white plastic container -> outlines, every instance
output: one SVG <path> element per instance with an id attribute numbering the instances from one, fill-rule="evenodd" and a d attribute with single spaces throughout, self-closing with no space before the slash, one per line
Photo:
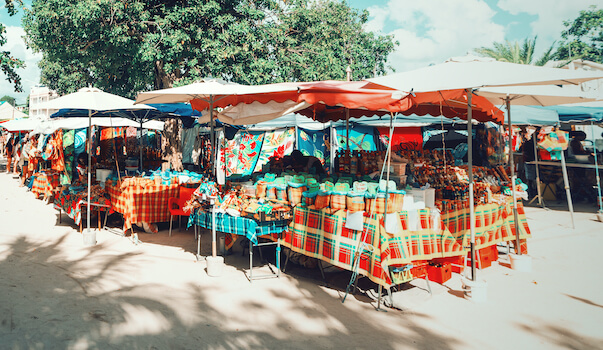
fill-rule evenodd
<path id="1" fill-rule="evenodd" d="M 467 277 L 462 277 L 461 282 L 462 280 L 462 286 L 464 294 L 464 298 L 476 302 L 487 302 L 487 282 L 479 279 L 475 281 L 465 278 Z"/>
<path id="2" fill-rule="evenodd" d="M 96 180 L 101 183 L 104 183 L 109 176 L 111 175 L 112 171 L 113 170 L 105 169 L 96 169 Z"/>
<path id="3" fill-rule="evenodd" d="M 224 264 L 224 258 L 221 256 L 212 257 L 214 256 L 208 256 L 207 258 L 206 256 L 207 268 L 207 274 L 212 277 L 218 277 L 222 275 Z"/>
<path id="4" fill-rule="evenodd" d="M 532 270 L 532 259 L 531 257 L 527 255 L 523 255 L 509 254 L 510 261 L 512 269 L 517 271 L 524 272 L 531 272 Z"/>

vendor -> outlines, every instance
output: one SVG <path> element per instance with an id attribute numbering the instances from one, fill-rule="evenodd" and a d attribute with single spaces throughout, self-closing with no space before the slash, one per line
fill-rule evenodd
<path id="1" fill-rule="evenodd" d="M 76 169 L 76 176 L 73 177 L 77 179 L 77 181 L 83 184 L 87 184 L 87 177 L 88 159 L 88 155 L 85 151 L 84 153 L 80 153 L 77 158 L 75 171 Z M 93 156 L 91 159 L 92 164 L 95 164 L 95 159 Z"/>
<path id="2" fill-rule="evenodd" d="M 592 155 L 592 153 L 584 149 L 582 143 L 586 138 L 586 133 L 582 131 L 574 131 L 572 134 L 572 138 L 569 144 L 570 149 L 571 153 L 570 155 Z"/>
<path id="3" fill-rule="evenodd" d="M 293 162 L 293 168 L 298 172 L 303 172 L 319 174 L 324 174 L 325 171 L 320 160 L 316 157 L 312 156 L 304 156 L 301 151 L 295 150 L 291 153 L 291 157 Z"/>
<path id="4" fill-rule="evenodd" d="M 529 139 L 523 143 L 520 149 L 522 153 L 525 179 L 528 186 L 528 193 L 529 197 L 533 197 L 536 193 L 536 164 L 527 164 L 535 161 L 535 139 L 539 131 L 534 131 L 536 132 L 532 133 Z"/>

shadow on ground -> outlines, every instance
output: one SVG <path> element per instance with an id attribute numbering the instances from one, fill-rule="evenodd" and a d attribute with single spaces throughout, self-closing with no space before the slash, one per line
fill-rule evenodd
<path id="1" fill-rule="evenodd" d="M 137 253 L 109 254 L 102 244 L 92 247 L 79 259 L 67 260 L 59 248 L 67 236 L 62 236 L 51 244 L 35 244 L 23 236 L 1 247 L 0 273 L 3 277 L 0 281 L 0 335 L 6 348 L 142 348 L 146 349 L 211 348 L 231 349 L 250 348 L 341 348 L 345 347 L 362 348 L 376 347 L 393 348 L 401 345 L 418 349 L 451 349 L 462 345 L 462 340 L 440 335 L 435 331 L 418 326 L 417 319 L 430 317 L 422 314 L 396 314 L 408 325 L 405 329 L 393 330 L 386 325 L 377 324 L 341 304 L 339 298 L 331 296 L 320 288 L 308 288 L 303 280 L 294 280 L 301 293 L 312 296 L 301 301 L 296 297 L 274 291 L 270 291 L 274 303 L 287 304 L 288 308 L 272 315 L 274 327 L 269 331 L 254 331 L 254 321 L 245 317 L 266 311 L 260 302 L 249 302 L 243 306 L 247 312 L 240 314 L 226 314 L 212 303 L 212 296 L 222 292 L 219 286 L 202 288 L 194 284 L 165 290 L 181 300 L 192 300 L 192 305 L 187 305 L 184 312 L 171 303 L 145 296 L 151 289 L 165 289 L 166 285 L 146 284 L 128 284 L 126 266 L 145 269 Z M 303 326 L 291 321 L 290 315 L 302 315 L 304 319 L 318 322 L 333 317 L 337 326 L 318 333 L 312 332 L 304 333 Z M 224 326 L 227 320 L 242 324 L 241 329 L 230 329 Z"/>

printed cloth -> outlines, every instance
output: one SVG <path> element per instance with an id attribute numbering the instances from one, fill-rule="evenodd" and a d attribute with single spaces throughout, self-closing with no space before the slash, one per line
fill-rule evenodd
<path id="1" fill-rule="evenodd" d="M 75 136 L 75 130 L 70 130 L 63 133 L 63 140 L 64 168 L 63 174 L 61 176 L 61 184 L 71 184 L 72 180 L 73 171 L 73 167 L 75 152 L 74 144 Z"/>
<path id="2" fill-rule="evenodd" d="M 422 150 L 423 142 L 423 137 L 421 127 L 401 127 L 399 128 L 395 128 L 392 137 L 392 150 Z M 387 145 L 389 141 L 390 130 L 389 127 L 378 127 L 380 141 L 385 145 Z"/>
<path id="3" fill-rule="evenodd" d="M 132 182 L 128 185 L 122 186 L 118 186 L 112 183 L 107 183 L 105 189 L 109 196 L 113 210 L 122 214 L 124 218 L 124 230 L 130 229 L 132 224 L 143 222 L 149 223 L 166 222 L 170 220 L 170 216 L 168 204 L 168 199 L 173 197 L 176 198 L 179 196 L 179 184 L 165 185 L 156 185 L 153 181 L 148 181 L 143 185 Z"/>
<path id="4" fill-rule="evenodd" d="M 218 231 L 226 233 L 225 245 L 228 250 L 233 246 L 238 236 L 244 236 L 251 241 L 254 245 L 258 243 L 258 237 L 262 236 L 273 239 L 278 239 L 278 235 L 286 229 L 287 225 L 286 221 L 275 221 L 259 223 L 253 219 L 233 216 L 223 213 L 216 213 L 215 217 L 216 229 Z M 195 225 L 210 229 L 212 228 L 212 220 L 211 213 L 206 212 L 199 208 L 190 213 L 188 227 Z"/>
<path id="5" fill-rule="evenodd" d="M 349 135 L 349 146 L 351 151 L 359 151 L 363 150 L 368 151 L 373 151 L 377 150 L 377 143 L 378 137 L 376 134 L 376 129 L 369 126 L 354 125 L 353 130 L 350 126 Z M 341 127 L 337 126 L 336 128 L 336 144 L 339 149 L 346 150 L 346 130 L 345 126 Z"/>
<path id="6" fill-rule="evenodd" d="M 34 178 L 32 186 L 31 191 L 37 198 L 41 195 L 44 195 L 44 197 L 49 197 L 52 193 L 54 189 L 60 185 L 60 178 L 59 173 L 47 173 L 39 172 L 32 175 Z"/>
<path id="7" fill-rule="evenodd" d="M 245 176 L 252 173 L 260 156 L 264 136 L 264 132 L 239 132 L 233 140 L 225 140 L 225 144 L 220 146 L 220 163 L 224 168 L 227 177 L 237 174 Z"/>
<path id="8" fill-rule="evenodd" d="M 79 225 L 81 221 L 82 211 L 86 209 L 87 205 L 87 191 L 80 192 L 72 193 L 68 192 L 64 193 L 62 192 L 58 193 L 54 200 L 54 208 L 66 212 L 68 216 L 75 221 L 76 225 Z M 108 215 L 114 212 L 112 208 L 110 200 L 104 197 L 97 196 L 91 193 L 91 204 L 95 204 L 100 206 L 91 207 L 92 210 L 108 211 Z"/>
<path id="9" fill-rule="evenodd" d="M 290 154 L 293 150 L 295 139 L 295 128 L 289 128 L 289 129 L 270 132 L 265 133 L 261 148 L 260 157 L 255 166 L 254 172 L 261 172 L 263 165 L 268 163 L 270 157 L 282 158 L 283 157 Z"/>
<path id="10" fill-rule="evenodd" d="M 298 128 L 298 136 L 297 140 L 299 141 L 298 148 L 304 155 L 317 157 L 324 164 L 329 156 L 325 141 L 325 133 L 329 133 L 329 129 L 319 130 L 310 130 Z"/>
<path id="11" fill-rule="evenodd" d="M 547 151 L 550 155 L 550 160 L 561 160 L 561 152 L 567 149 L 569 144 L 568 137 L 568 132 L 560 130 L 551 131 L 548 134 L 546 130 L 542 130 L 539 134 L 539 140 L 537 144 L 541 148 Z"/>

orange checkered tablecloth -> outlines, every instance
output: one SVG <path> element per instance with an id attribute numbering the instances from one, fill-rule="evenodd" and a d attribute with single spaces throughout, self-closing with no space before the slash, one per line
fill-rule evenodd
<path id="1" fill-rule="evenodd" d="M 169 198 L 179 196 L 179 184 L 165 185 L 157 185 L 149 183 L 143 186 L 133 184 L 123 187 L 107 183 L 105 189 L 109 196 L 113 210 L 122 214 L 124 218 L 124 230 L 130 229 L 133 224 L 140 222 L 153 223 L 170 221 L 170 216 L 168 202 Z"/>
<path id="2" fill-rule="evenodd" d="M 34 180 L 31 191 L 37 198 L 41 195 L 48 197 L 52 194 L 53 190 L 60 185 L 59 177 L 59 173 L 43 173 L 39 172 L 33 174 Z"/>
<path id="3" fill-rule="evenodd" d="M 388 286 L 413 279 L 409 270 L 401 274 L 393 272 L 389 267 L 399 267 L 419 261 L 467 255 L 468 251 L 469 229 L 469 209 L 455 210 L 433 217 L 430 209 L 418 210 L 411 220 L 411 212 L 405 211 L 398 212 L 402 230 L 396 234 L 387 234 L 383 222 L 383 215 L 364 215 L 364 232 L 352 230 L 345 227 L 346 216 L 343 210 L 330 214 L 323 210 L 315 210 L 300 206 L 294 208 L 294 219 L 285 232 L 281 244 L 298 253 L 322 260 L 344 269 L 353 270 L 354 256 L 363 241 L 365 247 L 358 265 L 358 272 L 378 284 Z M 476 248 L 480 249 L 494 245 L 500 242 L 515 240 L 515 223 L 510 200 L 505 203 L 476 205 Z M 523 253 L 527 253 L 526 239 L 531 237 L 522 203 L 518 201 L 518 216 Z"/>

